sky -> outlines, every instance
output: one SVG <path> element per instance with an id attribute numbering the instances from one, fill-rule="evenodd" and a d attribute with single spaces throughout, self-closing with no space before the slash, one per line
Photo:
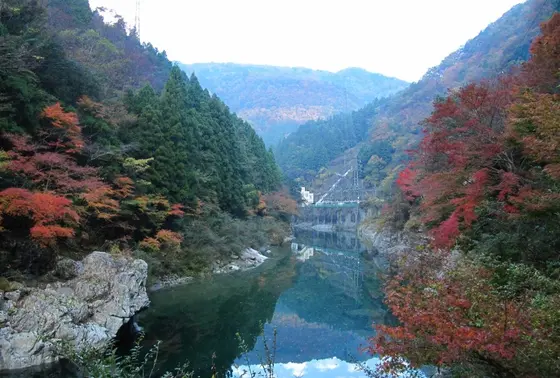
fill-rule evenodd
<path id="1" fill-rule="evenodd" d="M 335 72 L 348 67 L 356 67 L 409 81 L 418 81 L 429 68 L 437 65 L 446 57 L 516 4 L 523 2 L 518 0 L 262 0 L 141 0 L 141 38 L 161 50 L 165 50 L 171 60 L 187 63 L 210 62 L 226 62 L 305 67 Z M 134 25 L 136 0 L 90 0 L 91 7 L 105 6 L 122 15 L 129 24 Z"/>

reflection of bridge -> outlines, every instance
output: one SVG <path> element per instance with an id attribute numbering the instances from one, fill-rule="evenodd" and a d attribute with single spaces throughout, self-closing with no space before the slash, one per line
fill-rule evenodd
<path id="1" fill-rule="evenodd" d="M 298 241 L 302 242 L 306 245 L 328 250 L 344 251 L 347 253 L 358 253 L 363 251 L 366 249 L 360 242 L 355 233 L 351 232 L 339 232 L 335 233 L 325 232 L 320 232 L 312 230 L 295 230 L 294 235 Z"/>
<path id="2" fill-rule="evenodd" d="M 305 231 L 303 232 L 296 232 L 296 240 L 302 240 L 306 244 L 296 243 L 292 243 L 292 252 L 302 261 L 309 260 L 308 264 L 304 265 L 305 270 L 312 274 L 317 274 L 323 278 L 327 278 L 332 286 L 337 288 L 347 296 L 356 300 L 360 299 L 364 273 L 364 268 L 359 254 L 364 250 L 355 234 L 349 233 L 327 233 L 311 231 Z"/>

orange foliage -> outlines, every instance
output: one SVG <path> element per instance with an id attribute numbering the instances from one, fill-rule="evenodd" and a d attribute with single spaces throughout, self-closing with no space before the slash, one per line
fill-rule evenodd
<path id="1" fill-rule="evenodd" d="M 377 334 L 372 340 L 370 352 L 390 357 L 399 357 L 405 354 L 412 364 L 417 367 L 427 364 L 447 365 L 468 359 L 470 355 L 474 353 L 489 359 L 512 359 L 520 346 L 526 346 L 532 336 L 537 336 L 539 331 L 532 332 L 530 316 L 522 300 L 513 301 L 500 298 L 491 287 L 492 272 L 465 262 L 446 269 L 446 265 L 453 264 L 450 255 L 436 255 L 432 252 L 416 252 L 414 256 L 408 256 L 410 262 L 401 266 L 399 275 L 390 280 L 386 288 L 387 302 L 393 314 L 397 316 L 402 325 L 395 327 L 382 325 L 377 327 Z"/>
<path id="2" fill-rule="evenodd" d="M 181 235 L 175 232 L 168 230 L 163 229 L 163 230 L 158 231 L 155 238 L 163 244 L 167 244 L 171 246 L 179 246 L 181 243 L 183 239 Z"/>
<path id="3" fill-rule="evenodd" d="M 86 201 L 89 212 L 92 211 L 95 216 L 100 219 L 110 219 L 116 216 L 121 208 L 118 200 L 114 198 L 115 192 L 112 188 L 106 185 L 104 185 L 82 194 L 82 198 Z"/>
<path id="4" fill-rule="evenodd" d="M 73 210 L 71 201 L 65 198 L 54 195 L 50 193 L 34 193 L 23 189 L 13 188 L 9 188 L 0 192 L 0 221 L 7 216 L 15 218 L 21 217 L 29 219 L 33 224 L 29 231 L 32 238 L 40 244 L 44 246 L 52 246 L 57 240 L 57 238 L 68 238 L 74 236 L 74 229 L 60 225 L 73 226 L 77 225 L 79 218 L 78 214 Z"/>
<path id="5" fill-rule="evenodd" d="M 150 252 L 158 252 L 162 251 L 167 252 L 176 252 L 179 248 L 183 239 L 181 235 L 177 233 L 173 232 L 169 230 L 165 229 L 158 231 L 155 237 L 147 237 L 138 245 L 142 248 Z"/>
<path id="6" fill-rule="evenodd" d="M 273 192 L 263 196 L 264 201 L 268 210 L 278 212 L 287 215 L 298 215 L 297 202 L 293 199 L 285 192 Z"/>
<path id="7" fill-rule="evenodd" d="M 139 247 L 145 250 L 152 252 L 156 252 L 160 251 L 161 245 L 161 243 L 156 239 L 151 237 L 147 237 L 139 243 Z"/>
<path id="8" fill-rule="evenodd" d="M 415 366 L 426 364 L 446 365 L 469 361 L 472 356 L 505 366 L 514 358 L 522 362 L 527 351 L 545 345 L 551 361 L 557 360 L 558 353 L 555 315 L 558 311 L 535 305 L 535 293 L 528 288 L 507 297 L 497 293 L 495 279 L 500 275 L 467 260 L 454 258 L 449 251 L 463 234 L 472 244 L 464 244 L 468 249 L 485 230 L 485 225 L 505 220 L 543 222 L 543 227 L 558 214 L 560 169 L 560 96 L 558 87 L 560 67 L 560 13 L 542 26 L 543 35 L 535 40 L 531 49 L 532 57 L 515 76 L 502 78 L 494 83 L 472 84 L 451 93 L 446 99 L 435 104 L 433 114 L 425 121 L 426 133 L 411 165 L 401 173 L 397 182 L 401 191 L 430 230 L 435 251 L 410 253 L 398 265 L 398 274 L 391 279 L 386 288 L 386 302 L 402 324 L 396 327 L 386 326 L 377 327 L 378 333 L 372 340 L 371 351 L 402 361 L 405 357 Z M 483 217 L 478 234 L 465 233 L 473 228 L 479 218 Z M 538 292 L 557 305 L 559 296 L 543 294 Z M 512 250 L 503 253 L 523 253 L 508 245 Z M 526 363 L 515 365 L 512 361 L 512 366 L 525 369 Z M 392 367 L 391 363 L 382 365 L 389 371 Z"/>
<path id="9" fill-rule="evenodd" d="M 53 141 L 51 141 L 51 145 L 69 148 L 65 152 L 76 152 L 83 148 L 84 144 L 79 123 L 78 116 L 72 112 L 65 112 L 60 103 L 59 103 L 46 107 L 41 114 L 41 117 L 49 120 L 52 127 L 63 132 Z M 43 131 L 49 136 L 50 136 L 50 131 Z"/>
<path id="10" fill-rule="evenodd" d="M 528 91 L 526 91 L 519 96 L 519 100 L 511 108 L 510 115 L 511 133 L 512 137 L 520 140 L 524 148 L 524 152 L 534 160 L 544 165 L 547 172 L 555 179 L 560 179 L 560 96 L 556 94 L 541 94 Z"/>

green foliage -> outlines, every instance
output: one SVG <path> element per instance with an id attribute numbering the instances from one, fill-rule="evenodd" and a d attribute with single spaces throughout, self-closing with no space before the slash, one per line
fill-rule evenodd
<path id="1" fill-rule="evenodd" d="M 4 277 L 0 277 L 0 291 L 10 291 L 11 287 L 11 285 L 9 281 Z"/>
<path id="2" fill-rule="evenodd" d="M 21 253 L 22 246 L 32 243 L 21 231 L 30 229 L 23 222 L 33 212 L 29 206 L 14 214 L 13 196 L 4 198 L 5 213 L 0 251 L 8 263 L 1 266 L 0 271 L 23 269 L 48 269 L 54 255 L 72 250 L 88 250 L 101 247 L 129 253 L 139 246 L 163 273 L 176 270 L 202 270 L 215 258 L 242 247 L 264 245 L 267 231 L 258 232 L 252 237 L 239 230 L 246 227 L 254 231 L 256 218 L 244 223 L 240 219 L 258 212 L 261 194 L 278 190 L 282 179 L 273 155 L 249 124 L 236 117 L 219 98 L 202 88 L 194 75 L 188 76 L 151 45 L 141 43 L 119 16 L 114 23 L 106 24 L 99 13 L 90 11 L 88 0 L 51 1 L 45 6 L 31 0 L 8 0 L 0 6 L 0 167 L 0 192 L 10 188 L 23 188 L 33 196 L 49 189 L 59 201 L 67 201 L 70 211 L 79 215 L 80 221 L 72 230 L 61 228 L 39 228 L 33 231 L 49 237 L 48 254 L 45 245 L 38 245 Z M 218 245 L 214 251 L 208 244 Z M 70 135 L 73 146 L 67 144 Z"/>
<path id="3" fill-rule="evenodd" d="M 217 98 L 201 88 L 195 76 L 189 78 L 175 66 L 160 98 L 147 86 L 136 94 L 130 92 L 127 96 L 127 107 L 138 116 L 138 124 L 124 131 L 127 142 L 138 146 L 132 154 L 137 159 L 154 159 L 145 173 L 155 193 L 165 195 L 177 202 L 192 204 L 198 199 L 217 204 L 224 210 L 237 215 L 243 215 L 249 205 L 244 190 L 244 185 L 251 184 L 259 191 L 267 192 L 279 187 L 281 178 L 272 153 L 266 150 L 263 142 L 249 125 L 230 113 L 225 105 Z"/>
<path id="4" fill-rule="evenodd" d="M 89 377 L 104 378 L 149 378 L 160 376 L 163 378 L 189 378 L 193 377 L 193 373 L 188 371 L 188 363 L 176 368 L 174 372 L 167 372 L 162 375 L 157 371 L 157 367 L 159 351 L 159 343 L 157 343 L 146 352 L 143 351 L 142 343 L 143 337 L 139 337 L 136 341 L 130 352 L 124 355 L 119 355 L 118 349 L 111 344 L 107 347 L 100 348 L 92 346 L 86 346 L 81 350 L 77 350 L 73 345 L 61 342 L 57 345 L 59 354 L 61 358 L 68 360 L 81 375 Z"/>
<path id="5" fill-rule="evenodd" d="M 298 125 L 311 120 L 326 118 L 338 113 L 355 110 L 378 98 L 389 96 L 404 88 L 409 84 L 400 80 L 373 73 L 357 68 L 349 68 L 336 73 L 300 68 L 246 65 L 227 63 L 202 63 L 190 65 L 179 65 L 182 69 L 189 73 L 194 72 L 204 86 L 219 96 L 238 114 L 252 123 L 268 145 L 272 145 L 283 139 L 285 135 L 296 130 Z"/>
<path id="6" fill-rule="evenodd" d="M 531 0 L 515 6 L 509 11 L 458 50 L 448 56 L 437 66 L 430 69 L 421 80 L 382 102 L 369 112 L 369 116 L 364 126 L 355 124 L 349 135 L 356 132 L 359 137 L 348 143 L 345 135 L 338 134 L 339 138 L 332 138 L 333 129 L 344 129 L 345 123 L 344 116 L 335 117 L 336 122 L 310 122 L 289 135 L 281 144 L 276 153 L 279 164 L 289 178 L 303 177 L 309 183 L 320 167 L 327 167 L 333 159 L 342 155 L 345 150 L 361 144 L 374 144 L 384 141 L 391 144 L 394 151 L 390 160 L 385 159 L 377 160 L 373 166 L 364 165 L 364 177 L 369 185 L 380 186 L 381 182 L 389 190 L 391 184 L 385 181 L 388 176 L 395 177 L 401 165 L 409 159 L 407 151 L 416 149 L 423 130 L 422 121 L 431 114 L 433 98 L 446 95 L 448 89 L 455 89 L 472 81 L 495 77 L 512 69 L 517 64 L 528 59 L 530 42 L 538 35 L 540 23 L 548 19 L 559 6 L 558 0 Z M 379 197 L 390 198 L 394 191 L 388 190 Z M 368 113 L 367 108 L 372 105 L 367 106 L 353 114 Z M 312 136 L 316 141 L 308 142 Z"/>
<path id="7" fill-rule="evenodd" d="M 362 141 L 366 138 L 373 118 L 376 116 L 379 106 L 388 100 L 377 100 L 362 109 L 348 114 L 341 114 L 325 120 L 309 122 L 303 125 L 295 132 L 291 134 L 278 145 L 276 152 L 278 162 L 286 176 L 291 179 L 302 177 L 308 181 L 314 175 L 323 167 L 327 166 L 333 159 Z"/>

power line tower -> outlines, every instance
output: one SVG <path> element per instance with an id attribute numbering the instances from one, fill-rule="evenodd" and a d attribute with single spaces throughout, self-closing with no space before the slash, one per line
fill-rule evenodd
<path id="1" fill-rule="evenodd" d="M 360 189 L 359 188 L 359 162 L 357 157 L 354 161 L 354 165 L 353 184 L 353 188 L 356 190 Z"/>
<path id="2" fill-rule="evenodd" d="M 140 39 L 141 25 L 141 0 L 136 0 L 136 4 L 135 23 L 135 28 L 138 39 Z"/>

